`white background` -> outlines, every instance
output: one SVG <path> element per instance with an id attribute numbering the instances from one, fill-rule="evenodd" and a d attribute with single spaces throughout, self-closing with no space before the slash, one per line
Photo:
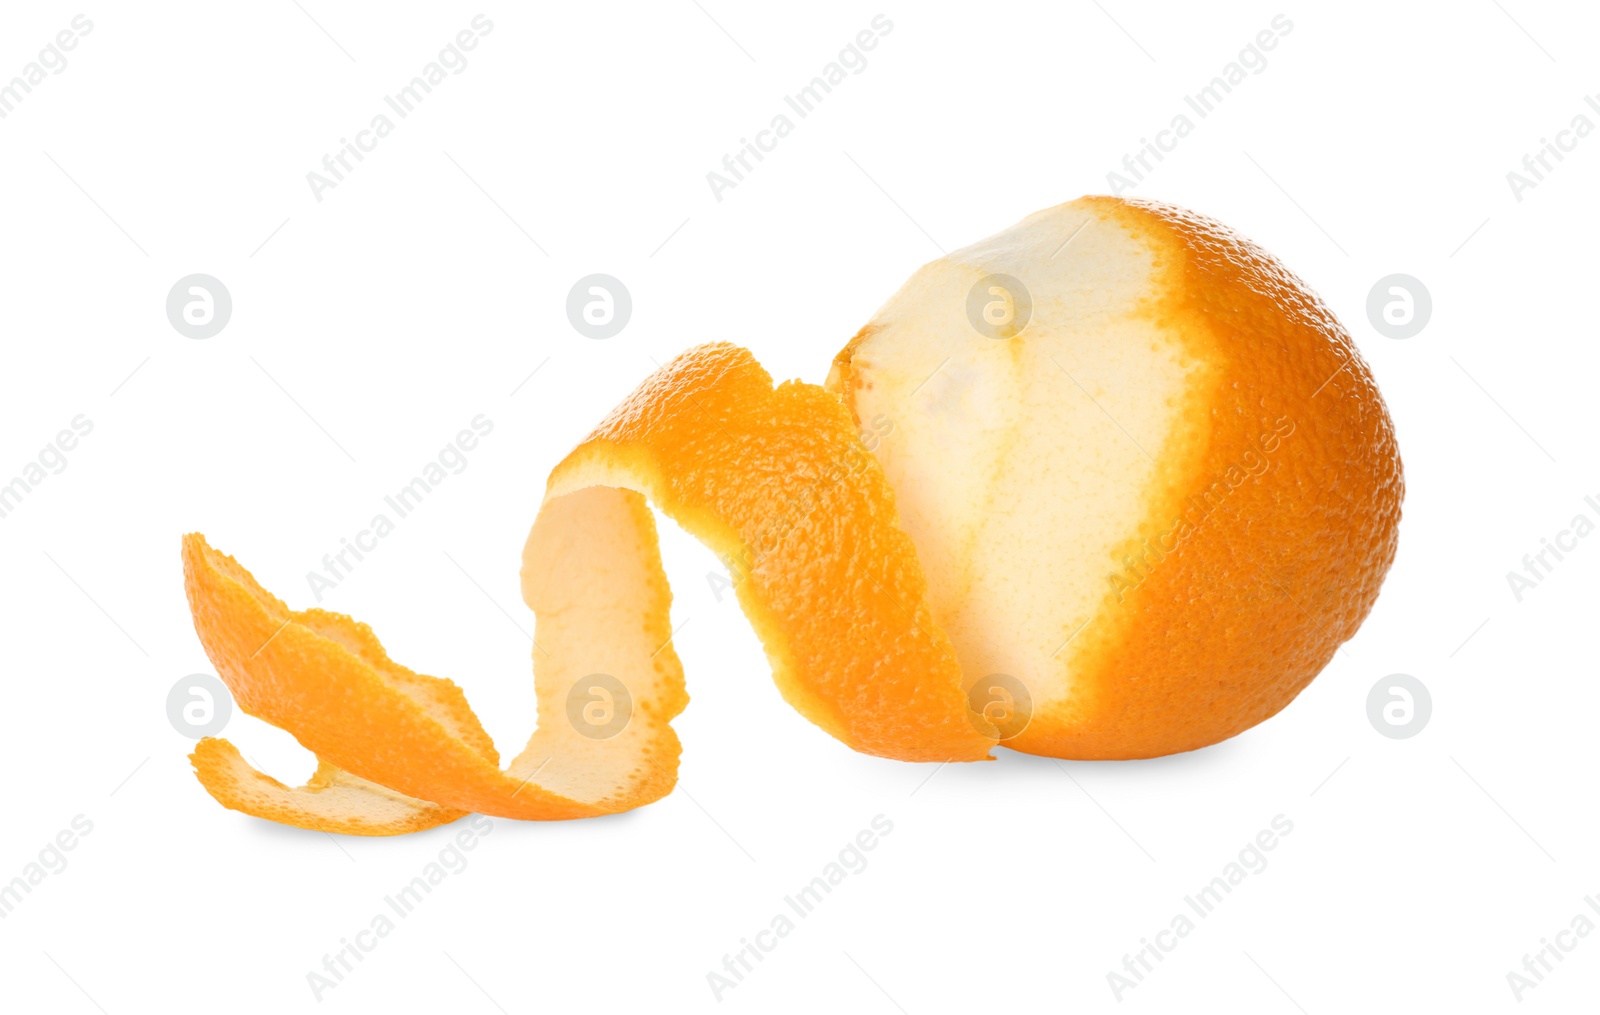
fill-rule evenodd
<path id="1" fill-rule="evenodd" d="M 0 80 L 19 72 L 81 9 L 94 29 L 0 124 L 1 478 L 10 480 L 79 412 L 95 429 L 0 527 L 5 645 L 0 882 L 15 876 L 79 813 L 94 829 L 0 924 L 0 1006 L 16 1011 L 579 1010 L 906 1011 L 1573 1011 L 1600 988 L 1600 933 L 1585 940 L 1519 1003 L 1505 977 L 1600 894 L 1594 803 L 1598 538 L 1589 538 L 1519 604 L 1505 576 L 1596 499 L 1594 280 L 1600 135 L 1587 138 L 1519 203 L 1505 175 L 1587 107 L 1600 29 L 1595 10 L 1527 0 L 1441 6 L 1069 3 L 877 7 L 823 2 L 762 12 L 726 0 L 486 6 L 271 1 L 252 5 L 9 5 L 0 21 Z M 660 361 L 707 339 L 744 343 L 777 376 L 821 382 L 833 354 L 918 265 L 1052 204 L 1108 189 L 1106 175 L 1282 12 L 1295 26 L 1274 53 L 1135 190 L 1219 217 L 1277 254 L 1333 305 L 1371 364 L 1398 430 L 1408 483 L 1398 559 L 1363 630 L 1293 705 L 1263 726 L 1196 754 L 1140 763 L 1062 763 L 1000 751 L 997 763 L 934 769 L 854 755 L 784 705 L 732 596 L 713 597 L 714 556 L 668 524 L 662 536 L 693 704 L 675 724 L 685 744 L 680 788 L 660 803 L 617 817 L 548 825 L 501 820 L 455 873 L 319 1003 L 306 980 L 462 827 L 390 839 L 340 838 L 276 826 L 221 809 L 198 787 L 164 707 L 183 675 L 208 671 L 181 592 L 179 534 L 198 529 L 296 607 L 312 605 L 305 578 L 478 412 L 495 421 L 494 434 L 322 604 L 372 623 L 398 661 L 460 682 L 504 753 L 520 750 L 533 716 L 526 612 L 517 593 L 518 554 L 550 466 Z M 895 27 L 847 81 L 719 204 L 704 178 L 882 11 Z M 481 11 L 494 31 L 344 182 L 316 201 L 305 178 Z M 879 813 L 894 832 L 720 1004 L 706 978 Z M 1294 827 L 1255 873 L 1119 1003 L 1106 979 L 1279 813 Z M 632 290 L 633 321 L 608 342 L 580 338 L 563 311 L 568 287 L 592 271 L 616 275 Z M 233 320 L 212 340 L 181 337 L 163 313 L 167 289 L 191 272 L 214 274 L 232 291 Z M 1393 271 L 1416 275 L 1433 294 L 1433 320 L 1411 340 L 1384 339 L 1365 318 L 1367 290 Z M 1382 738 L 1365 715 L 1368 690 L 1390 673 L 1412 673 L 1432 691 L 1433 720 L 1415 739 Z M 237 713 L 225 733 L 278 778 L 298 784 L 313 761 L 287 734 Z"/>

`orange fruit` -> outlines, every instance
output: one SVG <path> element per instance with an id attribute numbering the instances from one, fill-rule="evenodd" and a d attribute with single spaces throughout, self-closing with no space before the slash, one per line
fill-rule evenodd
<path id="1" fill-rule="evenodd" d="M 1002 673 L 1021 683 L 1032 717 L 1005 747 L 1066 758 L 1139 758 L 1190 750 L 1233 736 L 1285 708 L 1363 622 L 1395 554 L 1403 481 L 1392 424 L 1366 365 L 1328 307 L 1272 256 L 1215 221 L 1156 202 L 1090 197 L 1036 213 L 1011 229 L 922 267 L 837 356 L 828 383 L 860 420 L 887 416 L 896 426 L 876 447 L 929 580 L 933 616 L 949 635 L 969 680 Z"/>
<path id="2" fill-rule="evenodd" d="M 205 739 L 191 758 L 201 782 L 223 805 L 275 821 L 352 834 L 398 834 L 450 821 L 469 811 L 528 819 L 566 819 L 621 811 L 659 799 L 673 787 L 681 747 L 669 723 L 687 704 L 650 504 L 719 553 L 767 654 L 780 692 L 805 717 L 856 751 L 913 761 L 980 760 L 994 744 L 1068 758 L 1136 758 L 1194 749 L 1234 735 L 1285 707 L 1366 617 L 1394 555 L 1403 482 L 1392 426 L 1367 369 L 1329 309 L 1271 256 L 1212 221 L 1153 202 L 1087 198 L 1033 215 L 1010 230 L 923 267 L 837 357 L 826 389 L 792 380 L 777 386 L 747 351 L 724 343 L 693 348 L 657 371 L 554 469 L 522 557 L 522 596 L 535 615 L 536 731 L 506 769 L 458 686 L 393 663 L 367 625 L 324 610 L 293 611 L 196 533 L 183 538 L 185 588 L 201 642 L 242 710 L 288 730 L 320 760 L 309 783 L 292 789 L 253 769 L 229 742 Z"/>

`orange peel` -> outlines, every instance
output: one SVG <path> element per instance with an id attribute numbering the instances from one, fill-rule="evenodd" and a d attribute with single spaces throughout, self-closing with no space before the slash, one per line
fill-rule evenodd
<path id="1" fill-rule="evenodd" d="M 203 786 L 225 807 L 277 822 L 343 834 L 381 836 L 421 831 L 454 821 L 467 812 L 411 798 L 350 775 L 321 760 L 311 778 L 303 787 L 291 788 L 251 767 L 233 744 L 224 739 L 208 737 L 199 741 L 190 759 Z"/>
<path id="2" fill-rule="evenodd" d="M 765 646 L 781 694 L 804 716 L 858 751 L 905 760 L 967 760 L 985 757 L 996 739 L 983 719 L 969 715 L 957 660 L 927 606 L 926 583 L 909 538 L 898 526 L 888 485 L 837 399 L 815 385 L 791 382 L 776 386 L 746 350 L 726 344 L 697 347 L 664 366 L 556 467 L 523 554 L 522 589 L 538 625 L 533 657 L 538 723 L 528 745 L 503 772 L 480 724 L 456 684 L 416 673 L 390 660 L 368 626 L 324 610 L 294 612 L 196 533 L 183 538 L 185 585 L 200 640 L 242 710 L 289 731 L 325 765 L 352 778 L 336 781 L 338 809 L 323 784 L 288 790 L 245 765 L 226 741 L 205 742 L 192 760 L 206 790 L 228 807 L 302 827 L 384 834 L 446 821 L 467 811 L 525 819 L 566 819 L 628 810 L 664 796 L 674 784 L 680 747 L 669 723 L 687 703 L 681 664 L 671 644 L 670 597 L 646 498 L 742 572 L 735 593 Z M 615 735 L 599 738 L 567 716 L 573 690 L 598 673 L 621 683 L 631 719 Z"/>
<path id="3" fill-rule="evenodd" d="M 287 730 L 319 758 L 313 779 L 293 789 L 255 770 L 227 740 L 202 740 L 191 759 L 202 785 L 226 807 L 287 824 L 353 834 L 399 834 L 443 824 L 471 811 L 537 821 L 595 816 L 649 804 L 673 789 L 681 748 L 671 723 L 688 703 L 651 505 L 722 557 L 784 699 L 814 724 L 856 751 L 906 761 L 983 760 L 996 743 L 1054 757 L 1131 758 L 1185 751 L 1229 737 L 1284 708 L 1362 622 L 1393 559 L 1403 481 L 1391 423 L 1364 364 L 1330 310 L 1269 255 L 1212 221 L 1157 203 L 1086 197 L 923 267 L 837 357 L 827 386 L 773 381 L 746 350 L 725 343 L 695 347 L 658 370 L 555 467 L 522 555 L 522 596 L 535 615 L 536 729 L 506 768 L 458 686 L 393 662 L 366 624 L 324 610 L 293 611 L 197 533 L 182 540 L 185 588 L 200 640 L 241 710 Z M 1023 279 L 1029 316 L 984 332 L 968 296 Z M 1267 468 L 1236 466 L 1276 417 L 1292 419 L 1302 438 L 1275 441 Z M 1031 722 L 1012 726 L 981 697 L 1013 688 L 1032 705 Z M 1224 500 L 1177 536 L 1187 502 L 1198 496 Z M 893 430 L 869 449 L 859 431 L 886 417 Z"/>

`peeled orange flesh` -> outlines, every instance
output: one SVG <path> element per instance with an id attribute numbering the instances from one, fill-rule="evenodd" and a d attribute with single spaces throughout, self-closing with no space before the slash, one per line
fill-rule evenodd
<path id="1" fill-rule="evenodd" d="M 1212 220 L 1164 204 L 1099 197 L 1051 208 L 919 270 L 838 355 L 827 383 L 861 420 L 884 416 L 896 424 L 876 447 L 929 580 L 932 609 L 971 679 L 1001 672 L 1021 681 L 1031 701 L 1032 720 L 1006 747 L 1064 758 L 1139 758 L 1187 751 L 1231 737 L 1280 711 L 1317 674 L 1368 614 L 1395 553 L 1403 480 L 1391 421 L 1365 364 L 1328 307 L 1271 255 Z M 1016 334 L 968 313 L 973 287 L 998 276 L 1019 282 L 1018 292 L 999 294 L 1027 324 Z"/>
<path id="2" fill-rule="evenodd" d="M 836 358 L 825 388 L 794 381 L 776 385 L 748 352 L 727 343 L 697 347 L 658 370 L 555 468 L 522 556 L 522 596 L 535 615 L 536 729 L 506 768 L 458 686 L 391 661 L 368 626 L 326 610 L 293 611 L 196 533 L 183 538 L 185 585 L 200 640 L 242 710 L 288 730 L 320 760 L 311 782 L 293 789 L 255 770 L 227 740 L 203 739 L 192 758 L 202 785 L 225 806 L 278 822 L 353 834 L 401 834 L 477 812 L 528 819 L 563 819 L 623 811 L 661 798 L 674 786 L 681 747 L 670 724 L 689 700 L 672 636 L 652 505 L 724 559 L 785 699 L 820 728 L 857 751 L 908 761 L 982 760 L 995 744 L 1065 758 L 1135 758 L 1191 750 L 1234 735 L 1285 707 L 1366 617 L 1394 553 L 1403 482 L 1391 424 L 1366 367 L 1328 308 L 1269 255 L 1210 220 L 1155 203 L 1091 197 L 1035 214 L 1010 230 L 923 267 Z"/>

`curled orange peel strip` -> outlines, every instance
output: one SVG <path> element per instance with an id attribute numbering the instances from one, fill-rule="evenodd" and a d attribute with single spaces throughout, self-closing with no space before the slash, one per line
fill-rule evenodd
<path id="1" fill-rule="evenodd" d="M 200 640 L 242 710 L 289 731 L 320 760 L 310 783 L 294 790 L 254 770 L 226 740 L 203 739 L 191 759 L 203 786 L 226 807 L 282 823 L 354 834 L 398 834 L 443 824 L 469 812 L 536 820 L 588 817 L 635 808 L 665 796 L 675 783 L 680 744 L 669 722 L 687 705 L 682 667 L 671 644 L 670 597 L 648 501 L 715 551 L 739 577 L 735 594 L 761 640 L 783 697 L 812 722 L 857 751 L 916 762 L 985 759 L 1000 734 L 968 705 L 957 656 L 929 610 L 926 579 L 884 475 L 838 398 L 818 386 L 792 381 L 776 386 L 748 351 L 727 343 L 693 348 L 657 371 L 554 469 L 523 554 L 522 591 L 537 621 L 533 658 L 538 724 L 526 747 L 506 768 L 458 686 L 393 663 L 367 625 L 323 610 L 293 611 L 195 533 L 183 537 L 185 586 Z M 615 692 L 588 695 L 599 674 Z"/>

